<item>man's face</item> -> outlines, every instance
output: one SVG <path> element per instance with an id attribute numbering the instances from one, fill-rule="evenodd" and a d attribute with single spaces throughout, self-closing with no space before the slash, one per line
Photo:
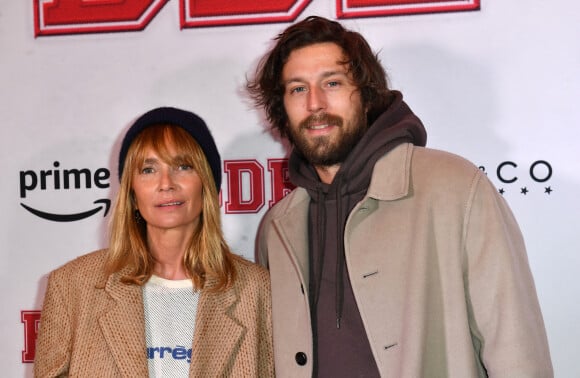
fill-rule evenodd
<path id="1" fill-rule="evenodd" d="M 299 151 L 315 166 L 330 166 L 342 163 L 367 129 L 365 112 L 363 108 L 360 93 L 354 84 L 346 66 L 340 63 L 344 58 L 341 48 L 333 43 L 318 43 L 292 51 L 282 71 L 282 80 L 285 88 L 284 95 L 284 104 L 288 119 L 288 133 L 290 140 Z"/>

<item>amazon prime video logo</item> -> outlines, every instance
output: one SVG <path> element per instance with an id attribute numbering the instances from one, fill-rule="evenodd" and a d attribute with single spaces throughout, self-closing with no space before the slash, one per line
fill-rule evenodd
<path id="1" fill-rule="evenodd" d="M 52 169 L 36 171 L 30 170 L 20 171 L 19 188 L 21 201 L 20 205 L 29 212 L 41 218 L 52 221 L 61 222 L 69 222 L 76 221 L 87 218 L 104 209 L 103 217 L 107 215 L 110 205 L 110 200 L 107 198 L 98 199 L 84 206 L 83 211 L 69 212 L 63 213 L 41 208 L 41 206 L 34 206 L 26 202 L 30 194 L 39 190 L 55 192 L 94 188 L 104 189 L 109 188 L 110 171 L 105 168 L 98 168 L 93 172 L 88 168 L 79 168 L 59 169 L 60 165 L 60 161 L 54 161 Z"/>

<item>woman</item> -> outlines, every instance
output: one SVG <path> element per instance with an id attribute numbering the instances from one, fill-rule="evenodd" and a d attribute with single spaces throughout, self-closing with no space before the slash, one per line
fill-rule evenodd
<path id="1" fill-rule="evenodd" d="M 123 140 L 119 162 L 120 189 L 112 216 L 110 248 L 79 257 L 51 273 L 42 311 L 34 370 L 38 377 L 67 376 L 144 377 L 148 376 L 265 377 L 274 375 L 272 347 L 270 291 L 268 275 L 265 270 L 231 253 L 221 231 L 218 193 L 221 183 L 221 160 L 213 139 L 204 122 L 196 114 L 173 108 L 157 108 L 143 115 L 131 126 Z"/>

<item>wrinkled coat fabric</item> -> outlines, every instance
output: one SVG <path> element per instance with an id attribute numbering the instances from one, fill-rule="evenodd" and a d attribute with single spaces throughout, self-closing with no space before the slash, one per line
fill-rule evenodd
<path id="1" fill-rule="evenodd" d="M 352 287 L 368 339 L 381 376 L 402 378 L 433 377 L 531 377 L 544 378 L 553 376 L 546 334 L 520 230 L 506 203 L 483 173 L 474 165 L 455 155 L 404 143 L 389 152 L 375 164 L 370 186 L 366 195 L 349 214 L 344 234 L 345 258 Z M 270 270 L 272 284 L 274 348 L 276 373 L 280 377 L 310 377 L 312 368 L 312 339 L 308 293 L 309 282 L 307 221 L 310 197 L 304 189 L 298 188 L 272 208 L 263 219 L 258 235 L 257 259 Z"/>

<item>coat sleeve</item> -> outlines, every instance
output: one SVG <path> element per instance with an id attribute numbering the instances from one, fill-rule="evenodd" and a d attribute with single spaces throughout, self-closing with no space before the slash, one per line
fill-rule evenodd
<path id="1" fill-rule="evenodd" d="M 58 277 L 57 272 L 52 272 L 49 277 L 47 289 L 42 310 L 38 335 L 36 343 L 36 351 L 34 365 L 34 376 L 39 378 L 52 377 L 61 377 L 68 376 L 68 368 L 70 360 L 71 342 L 71 328 L 70 317 L 61 282 Z"/>
<path id="2" fill-rule="evenodd" d="M 470 204 L 466 210 L 465 226 L 464 267 L 467 296 L 470 314 L 470 325 L 474 346 L 489 377 L 552 377 L 553 373 L 546 333 L 522 235 L 514 217 L 504 199 L 483 174 L 479 174 L 474 182 Z"/>

